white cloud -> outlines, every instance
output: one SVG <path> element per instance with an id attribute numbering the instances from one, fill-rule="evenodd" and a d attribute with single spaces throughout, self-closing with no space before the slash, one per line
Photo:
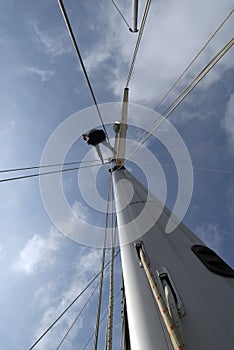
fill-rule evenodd
<path id="1" fill-rule="evenodd" d="M 89 52 L 89 53 L 84 60 L 87 71 L 91 71 L 95 70 L 95 67 L 104 62 L 112 56 L 108 47 L 108 43 L 103 43 L 102 46 L 98 46 L 92 49 L 92 52 Z"/>
<path id="2" fill-rule="evenodd" d="M 224 19 L 232 8 L 231 1 L 207 0 L 204 4 L 203 0 L 192 0 L 188 2 L 184 0 L 179 0 L 175 2 L 171 1 L 162 7 L 158 2 L 152 3 L 133 73 L 130 83 L 131 99 L 148 103 L 152 101 L 156 102 L 172 84 Z M 113 16 L 113 10 L 111 6 L 109 14 L 102 18 L 105 25 L 106 31 L 100 36 L 96 47 L 91 49 L 88 56 L 89 62 L 95 62 L 95 57 L 100 57 L 95 64 L 88 63 L 91 69 L 98 71 L 100 68 L 98 64 L 110 56 L 110 61 L 112 78 L 110 78 L 109 88 L 121 98 L 126 79 L 131 57 L 137 36 L 136 34 L 131 34 L 126 27 L 122 24 L 119 15 Z M 232 19 L 230 19 L 203 53 L 182 82 L 184 84 L 191 80 L 232 37 Z M 233 67 L 233 61 L 228 54 L 208 75 L 204 81 L 203 86 L 208 85 L 219 79 L 225 69 Z M 129 7 L 126 13 L 132 13 Z M 212 7 L 212 15 L 209 14 Z"/>
<path id="3" fill-rule="evenodd" d="M 226 112 L 224 118 L 221 122 L 222 127 L 223 127 L 227 134 L 228 135 L 228 139 L 230 144 L 233 145 L 234 141 L 234 92 L 230 97 L 226 107 Z"/>
<path id="4" fill-rule="evenodd" d="M 222 255 L 222 248 L 223 244 L 224 234 L 220 229 L 217 223 L 209 223 L 209 224 L 205 224 L 199 227 L 195 230 L 199 237 L 206 245 L 212 249 L 214 249 L 218 254 Z"/>
<path id="5" fill-rule="evenodd" d="M 11 120 L 4 118 L 6 120 L 2 120 L 0 127 L 0 135 L 3 135 L 11 133 L 15 128 L 16 124 L 14 120 L 11 119 Z"/>
<path id="6" fill-rule="evenodd" d="M 54 297 L 56 288 L 55 284 L 51 284 L 49 289 L 47 286 L 42 287 L 40 291 L 35 294 L 35 302 L 39 297 L 43 296 L 43 300 L 46 296 L 46 304 L 44 304 L 44 311 L 39 324 L 34 334 L 36 339 L 48 328 L 56 318 L 84 288 L 95 274 L 100 270 L 101 260 L 101 251 L 92 249 L 88 251 L 84 248 L 79 251 L 77 259 L 69 262 L 75 269 L 73 277 L 71 281 L 66 283 L 66 287 L 61 293 L 59 298 Z M 62 337 L 77 315 L 78 311 L 90 294 L 96 283 L 84 294 L 84 300 L 82 296 L 69 311 L 63 316 L 61 321 L 54 327 L 53 331 L 48 333 L 46 337 L 38 344 L 38 349 L 43 350 L 57 346 Z M 66 349 L 69 349 L 70 343 L 75 335 L 76 337 L 78 332 L 82 327 L 82 336 L 84 336 L 83 324 L 84 318 L 83 320 L 84 315 L 82 315 L 76 325 L 76 332 L 70 333 L 68 339 L 66 339 Z"/>
<path id="7" fill-rule="evenodd" d="M 42 82 L 46 82 L 47 81 L 54 75 L 55 75 L 55 72 L 51 70 L 44 70 L 34 67 L 30 67 L 26 68 L 26 71 L 37 76 L 41 79 Z"/>
<path id="8" fill-rule="evenodd" d="M 37 21 L 32 21 L 31 20 L 30 25 L 32 28 L 37 40 L 36 43 L 38 43 L 45 53 L 50 55 L 54 57 L 63 55 L 71 52 L 72 50 L 72 46 L 67 33 L 65 29 L 61 32 L 61 31 L 56 30 L 56 33 L 52 34 L 48 34 L 47 32 L 40 29 Z"/>
<path id="9" fill-rule="evenodd" d="M 22 273 L 26 275 L 31 275 L 39 271 L 47 270 L 49 268 L 55 263 L 54 252 L 59 249 L 61 242 L 61 237 L 59 233 L 52 228 L 47 237 L 43 237 L 37 234 L 30 238 L 15 260 L 12 265 L 12 269 L 17 273 Z"/>
<path id="10" fill-rule="evenodd" d="M 81 220 L 87 221 L 88 221 L 88 220 L 90 216 L 90 214 L 89 209 L 80 202 L 78 201 L 77 201 L 73 204 L 72 209 L 75 213 L 77 215 L 83 219 Z"/>

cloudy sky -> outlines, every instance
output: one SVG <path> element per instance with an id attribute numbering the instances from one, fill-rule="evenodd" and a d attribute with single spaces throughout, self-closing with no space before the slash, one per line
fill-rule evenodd
<path id="1" fill-rule="evenodd" d="M 1 148 L 0 169 L 36 166 L 40 164 L 46 142 L 57 127 L 73 114 L 81 117 L 73 134 L 76 139 L 66 156 L 66 161 L 81 161 L 87 153 L 86 160 L 97 160 L 97 154 L 80 140 L 81 131 L 85 131 L 86 123 L 79 112 L 94 105 L 69 37 L 56 0 L 26 1 L 6 0 L 0 3 L 0 54 L 1 69 L 0 92 L 0 144 Z M 26 350 L 100 269 L 102 250 L 78 244 L 61 233 L 48 216 L 41 197 L 39 179 L 35 178 L 0 183 L 1 200 L 0 205 L 1 232 L 0 239 L 0 349 Z M 184 221 L 200 238 L 216 251 L 234 268 L 233 248 L 234 204 L 234 93 L 233 86 L 234 70 L 233 49 L 231 49 L 200 84 L 170 117 L 170 121 L 177 129 L 189 150 L 194 168 L 194 187 L 192 199 Z M 233 8 L 232 0 L 189 0 L 164 1 L 158 0 L 152 2 L 137 60 L 130 83 L 130 102 L 153 108 Z M 92 1 L 80 1 L 64 0 L 98 103 L 121 102 L 122 96 L 137 35 L 130 32 L 110 0 Z M 157 111 L 162 112 L 177 95 L 233 36 L 233 15 Z M 63 174 L 63 188 L 68 202 L 75 213 L 85 221 L 102 228 L 105 215 L 86 203 L 78 186 L 76 171 Z M 64 349 L 83 349 L 94 329 L 97 294 L 93 295 L 89 306 L 64 344 Z M 148 140 L 147 145 L 161 164 L 167 183 L 167 205 L 172 209 L 177 195 L 177 179 L 172 157 L 156 139 Z M 96 188 L 102 202 L 106 199 L 108 178 L 108 165 L 80 170 L 83 177 L 83 189 L 90 193 Z M 95 287 L 95 282 L 82 300 L 46 338 L 36 349 L 54 349 L 88 297 Z M 128 21 L 131 24 L 131 1 L 115 0 Z M 120 264 L 118 256 L 116 260 L 116 303 L 120 305 Z M 119 345 L 120 329 L 120 307 L 116 306 L 115 315 L 115 342 Z M 129 167 L 143 181 L 147 180 L 143 170 L 129 162 Z M 150 126 L 145 115 L 135 120 L 139 128 Z M 111 123 L 118 117 L 118 111 L 106 122 L 109 135 L 113 138 Z M 23 173 L 1 173 L 1 179 L 32 173 L 28 171 Z M 133 158 L 146 167 L 150 166 L 140 153 Z M 134 139 L 140 135 L 137 128 L 131 127 L 128 135 Z M 93 234 L 85 225 L 80 225 L 81 235 Z M 93 127 L 100 125 L 99 117 L 93 112 Z M 103 321 L 101 332 L 103 341 L 106 325 Z M 140 17 L 143 12 L 144 2 L 140 1 Z M 108 279 L 106 275 L 104 290 L 107 294 Z M 64 143 L 71 137 L 71 133 L 64 135 Z M 106 311 L 106 303 L 103 304 L 102 316 Z M 55 154 L 53 162 L 59 161 Z M 105 150 L 104 156 L 111 155 Z"/>

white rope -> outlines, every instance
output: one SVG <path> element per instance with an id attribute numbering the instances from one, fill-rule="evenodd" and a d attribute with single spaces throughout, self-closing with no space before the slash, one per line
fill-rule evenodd
<path id="1" fill-rule="evenodd" d="M 173 347 L 174 350 L 183 350 L 184 346 L 182 342 L 181 337 L 175 325 L 174 324 L 173 320 L 169 313 L 165 303 L 161 295 L 160 294 L 159 289 L 155 280 L 146 261 L 144 253 L 141 248 L 140 250 L 140 255 L 141 261 L 147 277 L 153 294 L 156 302 L 158 306 L 160 313 L 165 325 L 172 343 Z"/>

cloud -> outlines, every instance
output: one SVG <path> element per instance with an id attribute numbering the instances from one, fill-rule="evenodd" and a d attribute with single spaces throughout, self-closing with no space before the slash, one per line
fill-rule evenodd
<path id="1" fill-rule="evenodd" d="M 221 125 L 226 132 L 228 137 L 228 140 L 231 145 L 233 145 L 234 141 L 234 92 L 230 97 L 227 104 L 226 108 L 226 112 L 224 118 L 221 122 Z"/>
<path id="2" fill-rule="evenodd" d="M 176 2 L 169 2 L 163 8 L 158 2 L 152 3 L 130 83 L 131 99 L 146 102 L 157 101 L 167 90 L 217 28 L 231 9 L 230 1 L 207 0 L 205 4 L 202 0 L 190 1 L 180 0 Z M 89 62 L 95 62 L 95 57 L 100 57 L 95 64 L 89 64 L 90 69 L 98 71 L 103 60 L 108 60 L 111 67 L 111 75 L 109 87 L 117 96 L 122 97 L 123 88 L 126 80 L 131 58 L 137 35 L 131 34 L 121 21 L 118 15 L 113 16 L 113 8 L 109 8 L 109 16 L 104 10 L 105 16 L 102 20 L 106 30 L 99 36 L 97 46 L 90 49 L 88 56 Z M 190 81 L 231 38 L 232 32 L 231 20 L 230 19 L 199 58 L 182 81 L 183 86 Z M 203 82 L 203 86 L 208 85 L 219 79 L 225 69 L 233 67 L 233 60 L 227 55 L 209 74 Z M 129 7 L 126 13 L 132 13 Z M 209 15 L 212 7 L 212 16 Z M 102 49 L 105 54 L 100 54 Z M 174 91 L 177 95 L 178 90 Z M 197 19 L 199 17 L 199 26 Z"/>
<path id="3" fill-rule="evenodd" d="M 2 120 L 0 127 L 0 135 L 3 135 L 11 133 L 11 132 L 16 129 L 15 128 L 16 124 L 14 120 L 7 120 L 5 117 L 4 119 L 6 120 Z"/>
<path id="4" fill-rule="evenodd" d="M 199 237 L 206 245 L 212 249 L 214 249 L 218 254 L 222 255 L 223 243 L 223 239 L 224 239 L 223 235 L 223 231 L 221 231 L 217 223 L 209 223 L 209 224 L 205 224 L 201 226 L 196 228 L 196 230 L 195 230 Z"/>
<path id="5" fill-rule="evenodd" d="M 96 66 L 97 66 L 108 60 L 111 56 L 110 50 L 108 46 L 108 42 L 106 43 L 102 43 L 102 46 L 98 46 L 92 49 L 92 51 L 88 53 L 88 54 L 84 60 L 87 71 L 94 71 Z"/>
<path id="6" fill-rule="evenodd" d="M 36 36 L 37 42 L 42 50 L 47 54 L 52 56 L 53 57 L 57 57 L 66 54 L 70 53 L 72 51 L 72 47 L 71 43 L 68 39 L 68 35 L 65 29 L 62 32 L 57 30 L 56 33 L 50 34 L 40 29 L 37 21 L 32 21 L 31 20 L 30 25 L 33 30 L 34 35 Z"/>
<path id="7" fill-rule="evenodd" d="M 86 248 L 81 248 L 78 253 L 78 257 L 70 262 L 74 272 L 71 282 L 67 281 L 67 276 L 65 276 L 66 280 L 65 288 L 61 291 L 60 296 L 56 298 L 56 285 L 53 283 L 49 286 L 43 286 L 40 290 L 36 292 L 34 300 L 37 302 L 38 298 L 46 299 L 45 303 L 41 304 L 44 310 L 36 329 L 34 332 L 34 339 L 37 339 L 52 323 L 60 313 L 64 311 L 64 310 L 84 288 L 95 274 L 100 270 L 101 262 L 101 250 L 90 250 Z M 77 315 L 81 307 L 87 299 L 96 284 L 95 284 L 85 293 L 84 298 L 82 296 L 69 311 L 65 314 L 60 322 L 54 327 L 52 332 L 48 333 L 46 337 L 38 344 L 38 349 L 43 350 L 57 346 L 62 337 Z M 82 338 L 86 337 L 83 329 L 84 315 L 82 315 L 76 325 L 76 332 L 70 333 L 68 341 L 66 338 L 66 348 L 69 349 L 70 342 L 72 342 L 73 338 L 79 334 L 79 330 L 82 329 Z"/>
<path id="8" fill-rule="evenodd" d="M 45 271 L 49 269 L 55 263 L 54 252 L 60 248 L 61 241 L 59 233 L 52 228 L 47 237 L 44 237 L 40 235 L 36 234 L 31 238 L 28 241 L 15 260 L 12 265 L 12 270 L 17 273 L 22 273 L 25 275 L 32 275 L 39 271 Z"/>
<path id="9" fill-rule="evenodd" d="M 45 70 L 39 69 L 35 67 L 29 67 L 25 69 L 27 70 L 26 71 L 37 76 L 41 79 L 42 82 L 46 82 L 47 81 L 54 75 L 55 75 L 55 72 L 51 70 Z"/>

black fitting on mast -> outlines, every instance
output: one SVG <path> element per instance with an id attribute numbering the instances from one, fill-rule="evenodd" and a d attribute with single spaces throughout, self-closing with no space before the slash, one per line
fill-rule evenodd
<path id="1" fill-rule="evenodd" d="M 115 165 L 114 167 L 109 169 L 109 172 L 112 173 L 117 170 L 125 170 L 126 169 L 124 165 L 118 166 L 119 165 Z"/>

